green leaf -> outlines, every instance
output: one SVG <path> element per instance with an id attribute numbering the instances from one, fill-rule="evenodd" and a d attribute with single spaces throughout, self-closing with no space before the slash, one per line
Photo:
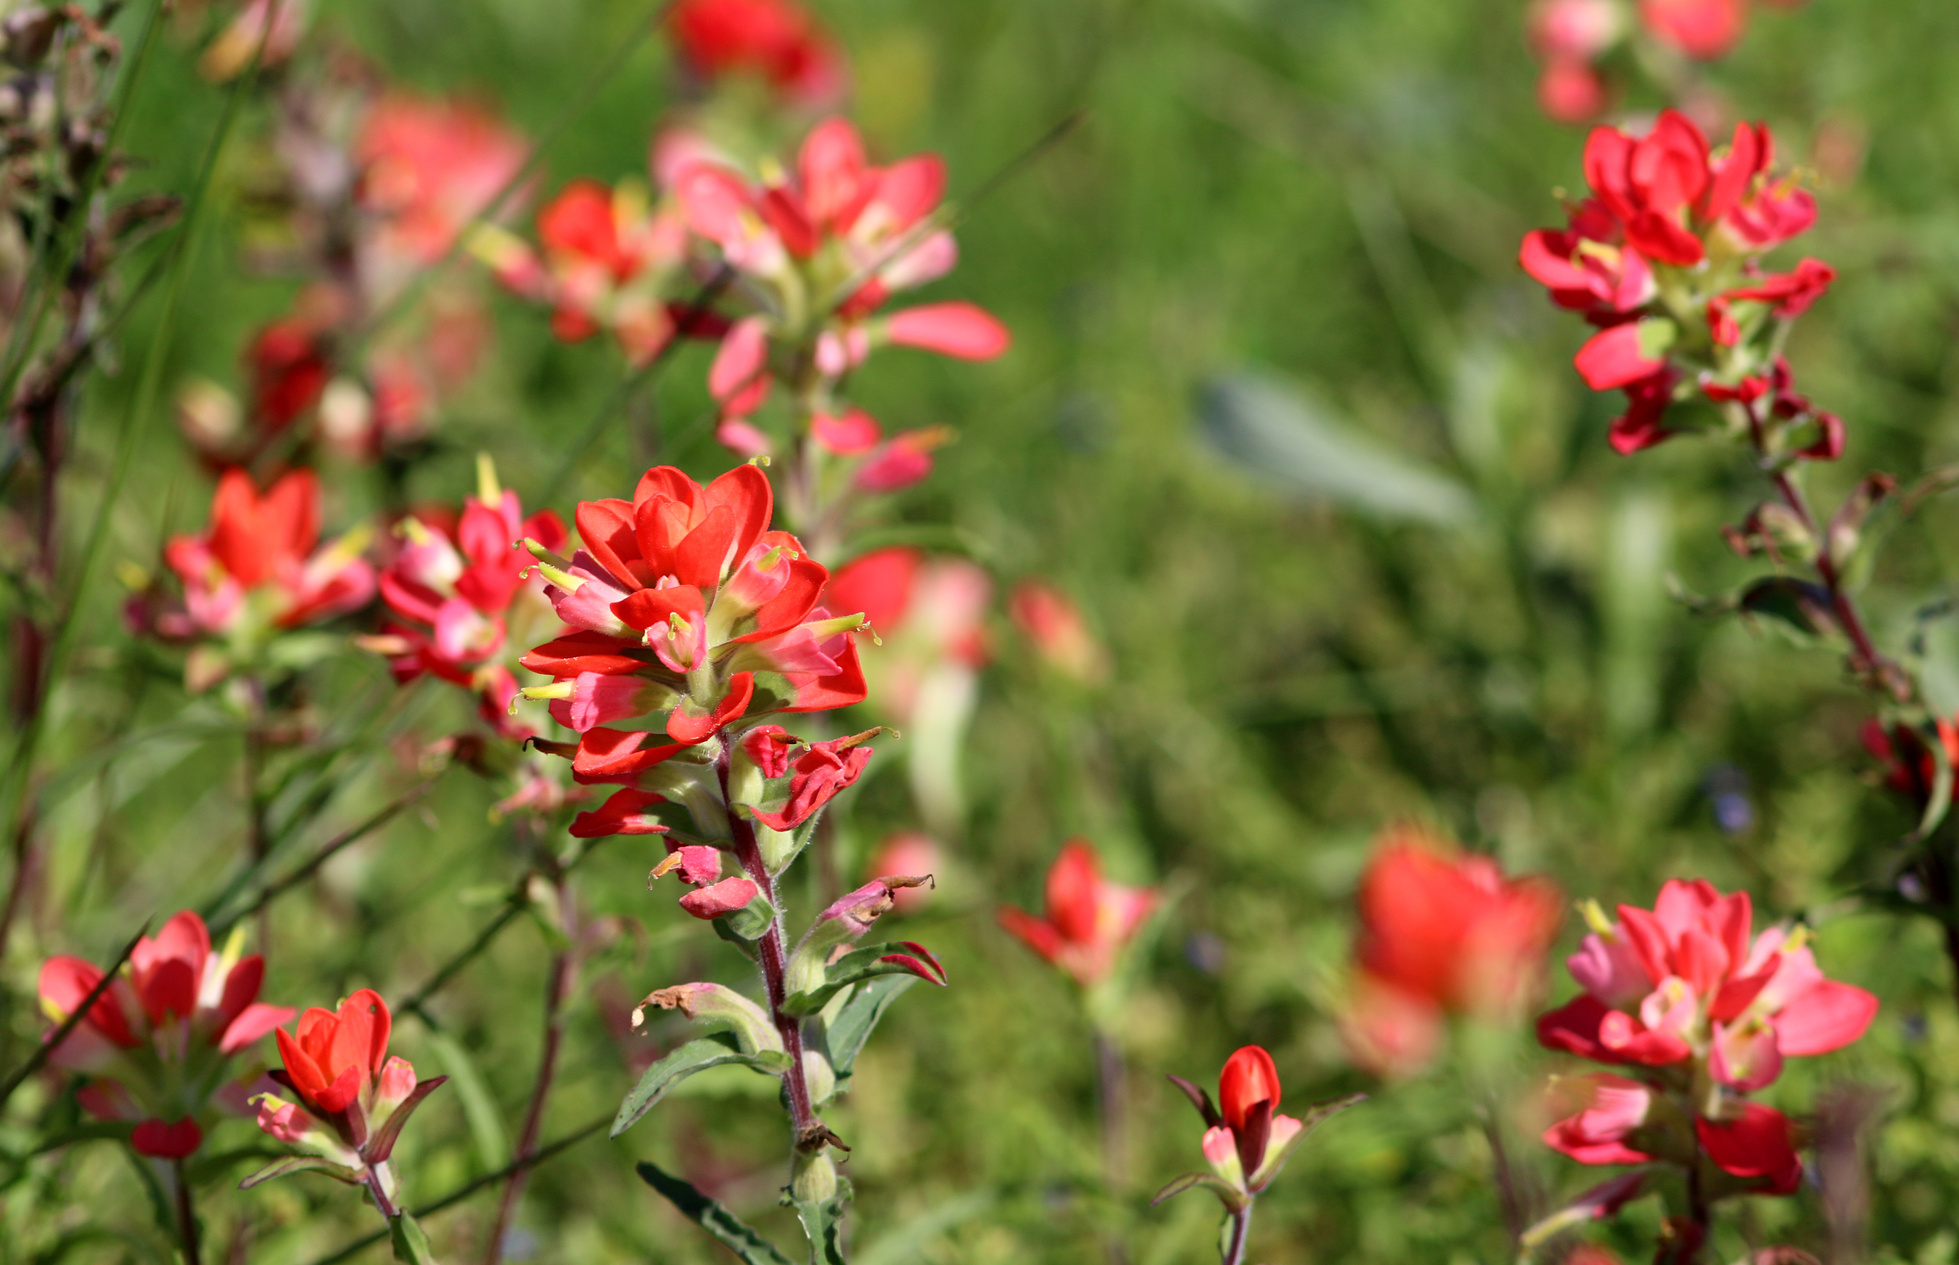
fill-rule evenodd
<path id="1" fill-rule="evenodd" d="M 672 1087 L 689 1076 L 712 1067 L 734 1064 L 750 1067 L 759 1073 L 780 1076 L 790 1068 L 788 1055 L 777 1052 L 763 1052 L 753 1055 L 743 1054 L 733 1033 L 717 1032 L 682 1045 L 648 1068 L 634 1088 L 623 1101 L 609 1135 L 615 1138 L 641 1118 L 668 1093 Z"/>
<path id="2" fill-rule="evenodd" d="M 1766 619 L 1801 642 L 1830 635 L 1837 628 L 1828 591 L 1819 585 L 1789 576 L 1774 576 L 1757 581 L 1744 590 L 1739 600 L 1739 608 L 1744 614 Z"/>
<path id="3" fill-rule="evenodd" d="M 239 1182 L 240 1190 L 251 1189 L 267 1181 L 298 1172 L 323 1169 L 345 1172 L 341 1167 L 323 1158 L 303 1155 L 297 1155 L 278 1160 L 254 1172 Z"/>
<path id="4" fill-rule="evenodd" d="M 410 1215 L 404 1212 L 390 1220 L 390 1235 L 395 1259 L 408 1265 L 437 1265 L 436 1259 L 425 1234 Z"/>
<path id="5" fill-rule="evenodd" d="M 864 982 L 844 1003 L 841 1012 L 823 1029 L 826 1052 L 840 1080 L 849 1074 L 855 1059 L 885 1012 L 896 999 L 918 981 L 915 975 L 886 975 Z"/>
<path id="6" fill-rule="evenodd" d="M 749 1265 L 794 1265 L 789 1259 L 723 1206 L 705 1195 L 686 1181 L 667 1173 L 651 1163 L 641 1162 L 636 1167 L 639 1176 L 677 1208 L 681 1213 L 701 1226 Z"/>
<path id="7" fill-rule="evenodd" d="M 850 1189 L 847 1184 L 840 1184 L 838 1196 L 821 1202 L 799 1202 L 795 1204 L 796 1211 L 812 1249 L 812 1265 L 847 1265 L 841 1245 L 841 1224 Z"/>
<path id="8" fill-rule="evenodd" d="M 854 950 L 825 969 L 825 982 L 815 988 L 791 994 L 783 1003 L 783 1011 L 796 1017 L 816 1013 L 843 987 L 880 976 L 901 975 L 911 978 L 922 978 L 902 962 L 882 960 L 889 955 L 917 956 L 907 945 L 887 943 Z"/>
<path id="9" fill-rule="evenodd" d="M 492 1173 L 510 1161 L 511 1149 L 504 1119 L 474 1062 L 458 1042 L 444 1032 L 434 1032 L 428 1037 L 445 1071 L 455 1086 L 483 1171 Z"/>
<path id="10" fill-rule="evenodd" d="M 1201 436 L 1206 445 L 1233 465 L 1267 485 L 1302 500 L 1329 503 L 1386 520 L 1457 526 L 1476 518 L 1474 498 L 1459 482 L 1428 466 L 1414 462 L 1335 419 L 1329 408 L 1309 395 L 1261 374 L 1239 373 L 1207 383 L 1200 392 L 1197 409 Z"/>

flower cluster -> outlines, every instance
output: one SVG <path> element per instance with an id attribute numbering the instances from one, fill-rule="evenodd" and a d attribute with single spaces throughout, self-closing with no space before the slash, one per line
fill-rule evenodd
<path id="1" fill-rule="evenodd" d="M 935 303 L 880 315 L 891 294 L 934 280 L 951 270 L 958 256 L 954 240 L 937 219 L 945 184 L 944 163 L 935 155 L 914 156 L 884 168 L 871 165 L 855 127 L 840 117 L 817 124 L 802 144 L 793 172 L 754 178 L 726 164 L 699 160 L 675 175 L 675 192 L 691 231 L 713 246 L 738 277 L 741 292 L 755 310 L 732 323 L 709 373 L 709 388 L 720 405 L 723 442 L 744 453 L 769 440 L 745 421 L 761 407 L 780 378 L 808 411 L 816 446 L 836 456 L 874 453 L 879 435 L 868 417 L 845 408 L 835 397 L 839 382 L 881 344 L 914 346 L 965 359 L 986 360 L 1005 352 L 1010 338 L 1000 322 L 969 302 Z M 833 423 L 820 435 L 813 419 L 820 415 Z"/>
<path id="2" fill-rule="evenodd" d="M 1158 896 L 1154 889 L 1125 886 L 1102 878 L 1097 852 L 1086 839 L 1071 839 L 1065 844 L 1047 875 L 1045 917 L 1037 917 L 1016 907 L 1003 907 L 997 913 L 999 924 L 1088 990 L 1111 978 L 1125 950 L 1155 908 Z"/>
<path id="3" fill-rule="evenodd" d="M 401 1130 L 415 1110 L 447 1077 L 419 1080 L 410 1062 L 387 1054 L 393 1019 L 384 1000 L 371 989 L 360 989 L 341 1002 L 336 1012 L 313 1006 L 301 1015 L 293 1033 L 274 1029 L 283 1065 L 270 1075 L 299 1099 L 296 1104 L 269 1093 L 257 1095 L 259 1127 L 271 1137 L 300 1149 L 303 1154 L 271 1164 L 240 1183 L 247 1188 L 293 1172 L 316 1169 L 346 1183 L 369 1186 L 384 1214 L 392 1219 L 399 1196 L 398 1183 L 389 1162 Z"/>
<path id="4" fill-rule="evenodd" d="M 545 509 L 525 518 L 517 493 L 500 488 L 488 457 L 480 457 L 478 495 L 465 499 L 461 513 L 446 525 L 432 515 L 404 517 L 396 528 L 402 544 L 379 578 L 380 593 L 396 621 L 385 624 L 380 636 L 364 639 L 363 645 L 389 655 L 395 679 L 406 682 L 427 672 L 480 694 L 482 717 L 509 736 L 524 738 L 530 731 L 513 725 L 508 714 L 519 685 L 502 655 L 509 643 L 508 623 L 515 618 L 521 635 L 550 614 L 539 580 L 524 578 L 526 558 L 518 551 L 522 540 L 534 540 L 549 551 L 561 548 L 567 533 L 557 514 Z"/>
<path id="5" fill-rule="evenodd" d="M 1815 219 L 1815 200 L 1789 176 L 1775 174 L 1772 139 L 1765 125 L 1739 124 L 1726 151 L 1715 153 L 1693 122 L 1669 109 L 1643 137 L 1605 126 L 1594 130 L 1586 145 L 1584 165 L 1592 196 L 1570 208 L 1567 228 L 1536 230 L 1525 237 L 1519 260 L 1559 306 L 1578 313 L 1599 329 L 1576 355 L 1575 366 L 1593 390 L 1624 389 L 1629 407 L 1610 427 L 1611 444 L 1625 454 L 1669 438 L 1671 408 L 1696 396 L 1728 408 L 1727 424 L 1779 456 L 1829 460 L 1842 452 L 1842 424 L 1795 393 L 1779 351 L 1785 325 L 1809 309 L 1836 276 L 1827 264 L 1805 258 L 1789 273 L 1764 272 L 1761 255 L 1807 230 Z"/>
<path id="6" fill-rule="evenodd" d="M 678 0 L 667 19 L 688 70 L 703 81 L 732 76 L 754 76 L 789 104 L 816 108 L 836 101 L 847 87 L 847 72 L 843 59 L 807 11 L 791 0 Z"/>
<path id="7" fill-rule="evenodd" d="M 1875 1015 L 1877 999 L 1861 988 L 1824 978 L 1808 945 L 1806 930 L 1773 927 L 1753 936 L 1751 899 L 1745 892 L 1723 895 L 1704 880 L 1665 883 L 1652 911 L 1621 905 L 1614 923 L 1592 902 L 1584 907 L 1592 930 L 1566 965 L 1584 991 L 1570 1003 L 1539 1018 L 1538 1037 L 1545 1046 L 1625 1070 L 1575 1078 L 1583 1108 L 1550 1128 L 1544 1140 L 1556 1149 L 1586 1164 L 1668 1163 L 1697 1174 L 1712 1197 L 1751 1192 L 1790 1194 L 1802 1176 L 1793 1126 L 1785 1115 L 1748 1097 L 1776 1081 L 1786 1058 L 1824 1054 L 1859 1040 Z"/>
<path id="8" fill-rule="evenodd" d="M 216 642 L 220 656 L 205 669 L 207 680 L 256 661 L 277 633 L 359 609 L 374 596 L 377 581 L 373 567 L 362 556 L 369 533 L 361 527 L 325 545 L 319 545 L 320 487 L 311 470 L 292 470 L 261 494 L 245 471 L 233 469 L 221 475 L 212 503 L 209 527 L 201 534 L 176 536 L 165 545 L 164 560 L 182 582 L 183 600 L 153 612 L 140 600 L 131 610 L 131 620 L 169 640 Z"/>
<path id="9" fill-rule="evenodd" d="M 1548 881 L 1539 878 L 1507 879 L 1491 858 L 1459 853 L 1452 844 L 1418 827 L 1402 826 L 1388 830 L 1379 841 L 1359 889 L 1360 936 L 1356 949 L 1356 976 L 1343 1027 L 1356 1061 L 1384 1076 L 1406 1076 L 1428 1065 L 1439 1051 L 1445 1016 L 1466 1015 L 1489 1021 L 1507 1021 L 1536 1000 L 1541 988 L 1542 961 L 1562 921 L 1562 894 Z"/>
<path id="10" fill-rule="evenodd" d="M 1545 114 L 1559 122 L 1578 123 L 1597 117 L 1609 106 L 1613 94 L 1600 64 L 1630 33 L 1643 33 L 1660 49 L 1700 61 L 1725 57 L 1745 34 L 1750 0 L 1608 0 L 1534 0 L 1526 19 L 1527 37 L 1533 51 L 1543 64 L 1538 85 L 1538 102 Z M 1793 7 L 1803 0 L 1763 0 L 1776 7 Z"/>
<path id="11" fill-rule="evenodd" d="M 481 225 L 470 236 L 471 247 L 492 269 L 500 282 L 514 293 L 552 308 L 551 330 L 564 342 L 578 342 L 602 330 L 611 334 L 632 364 L 643 365 L 660 352 L 688 321 L 688 332 L 725 332 L 726 323 L 681 309 L 675 300 L 690 244 L 684 222 L 670 197 L 652 201 L 644 184 L 628 180 L 610 188 L 583 178 L 569 183 L 537 216 L 538 249 L 495 225 Z"/>
<path id="12" fill-rule="evenodd" d="M 265 967 L 260 955 L 241 956 L 242 931 L 235 931 L 221 953 L 213 953 L 207 926 L 195 912 L 183 911 L 169 919 L 156 936 L 139 939 L 125 966 L 49 1056 L 52 1066 L 88 1077 L 78 1096 L 82 1107 L 98 1119 L 136 1122 L 130 1140 L 137 1153 L 159 1159 L 180 1159 L 198 1150 L 214 1107 L 243 1115 L 247 1086 L 259 1074 L 255 1067 L 241 1080 L 229 1080 L 234 1057 L 294 1016 L 294 1010 L 257 1002 Z M 68 1021 L 103 981 L 103 971 L 83 959 L 57 955 L 40 968 L 39 995 L 43 1012 L 58 1026 Z"/>

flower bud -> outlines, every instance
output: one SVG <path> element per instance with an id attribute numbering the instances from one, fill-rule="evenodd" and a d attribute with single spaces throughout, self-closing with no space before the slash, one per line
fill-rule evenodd
<path id="1" fill-rule="evenodd" d="M 791 1189 L 792 1200 L 799 1204 L 822 1204 L 836 1197 L 838 1187 L 838 1175 L 835 1163 L 825 1150 L 813 1154 L 797 1153 Z"/>
<path id="2" fill-rule="evenodd" d="M 758 1004 L 732 989 L 713 983 L 690 983 L 658 990 L 646 997 L 632 1013 L 633 1026 L 637 1028 L 643 1024 L 647 1006 L 680 1011 L 687 1019 L 706 1025 L 723 1025 L 735 1035 L 744 1054 L 783 1051 L 782 1039 L 766 1013 Z"/>

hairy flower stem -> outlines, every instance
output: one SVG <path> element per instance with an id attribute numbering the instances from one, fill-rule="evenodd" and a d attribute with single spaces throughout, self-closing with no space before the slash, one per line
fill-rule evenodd
<path id="1" fill-rule="evenodd" d="M 571 945 L 555 956 L 546 985 L 542 1050 L 533 1090 L 513 1158 L 520 1159 L 530 1156 L 537 1148 L 546 1102 L 555 1077 L 565 1024 L 565 1003 L 575 986 L 579 966 L 575 897 L 561 876 L 557 886 L 561 926 Z M 525 1168 L 511 1173 L 501 1197 L 484 1254 L 485 1265 L 499 1265 L 507 1231 L 529 1173 Z"/>
<path id="2" fill-rule="evenodd" d="M 771 1016 L 792 1066 L 784 1078 L 797 1150 L 819 1151 L 829 1139 L 828 1130 L 815 1115 L 810 1098 L 804 1061 L 801 1021 L 782 1010 L 786 999 L 786 939 L 781 908 L 775 893 L 773 879 L 762 856 L 751 823 L 731 809 L 728 814 L 736 860 L 775 911 L 771 924 L 757 943 L 757 957 L 762 970 Z M 729 802 L 728 782 L 731 747 L 724 736 L 722 754 L 717 758 L 716 767 L 724 804 Z"/>
<path id="3" fill-rule="evenodd" d="M 173 1179 L 178 1227 L 186 1265 L 200 1265 L 201 1257 L 197 1223 L 191 1190 L 184 1168 L 183 1159 L 173 1161 Z"/>
<path id="4" fill-rule="evenodd" d="M 401 1210 L 395 1205 L 386 1192 L 380 1173 L 375 1167 L 369 1167 L 366 1174 L 366 1186 L 377 1208 L 385 1220 L 391 1223 L 401 1215 Z"/>
<path id="5" fill-rule="evenodd" d="M 1222 1256 L 1222 1265 L 1242 1265 L 1248 1248 L 1249 1232 L 1254 1203 L 1248 1198 L 1243 1207 L 1231 1215 L 1229 1238 Z"/>

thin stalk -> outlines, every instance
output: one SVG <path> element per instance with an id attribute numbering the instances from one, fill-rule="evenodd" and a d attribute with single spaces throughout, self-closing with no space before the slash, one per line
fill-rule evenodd
<path id="1" fill-rule="evenodd" d="M 814 1113 L 803 1066 L 804 1054 L 800 1019 L 785 1012 L 786 990 L 786 959 L 783 917 L 773 880 L 756 841 L 751 823 L 731 809 L 728 814 L 736 859 L 776 913 L 757 945 L 771 1017 L 791 1062 L 784 1079 L 797 1150 L 820 1150 L 831 1135 Z M 728 803 L 729 750 L 724 742 L 724 750 L 715 763 L 724 803 Z"/>
<path id="2" fill-rule="evenodd" d="M 572 945 L 555 956 L 546 986 L 542 1050 L 534 1085 L 514 1155 L 521 1159 L 536 1149 L 546 1103 L 555 1077 L 565 1026 L 565 1004 L 575 987 L 579 963 L 575 896 L 567 883 L 560 882 L 558 891 L 562 929 Z M 519 1170 L 510 1175 L 500 1199 L 484 1255 L 485 1265 L 500 1265 L 506 1232 L 526 1184 L 527 1171 Z"/>
<path id="3" fill-rule="evenodd" d="M 4 1106 L 13 1092 L 42 1066 L 51 1054 L 79 1024 L 99 998 L 106 993 L 119 976 L 120 971 L 154 921 L 153 917 L 146 920 L 103 971 L 102 977 L 63 1022 L 37 1046 L 33 1054 L 0 1087 L 0 1106 Z"/>
<path id="4" fill-rule="evenodd" d="M 378 1171 L 371 1165 L 366 1172 L 366 1185 L 377 1207 L 384 1219 L 391 1223 L 400 1215 L 400 1210 L 387 1195 Z"/>
<path id="5" fill-rule="evenodd" d="M 176 1210 L 179 1233 L 186 1265 L 200 1265 L 201 1259 L 198 1229 L 190 1183 L 187 1178 L 183 1160 L 179 1158 L 173 1162 Z"/>
<path id="6" fill-rule="evenodd" d="M 1230 1236 L 1222 1257 L 1222 1265 L 1242 1265 L 1248 1248 L 1249 1232 L 1253 1209 L 1253 1202 L 1248 1199 L 1244 1206 L 1231 1216 Z"/>
<path id="7" fill-rule="evenodd" d="M 293 870 L 264 886 L 250 904 L 234 913 L 217 914 L 237 891 L 262 868 L 265 857 L 257 857 L 252 868 L 206 907 L 206 916 L 211 919 L 212 935 L 220 935 L 241 920 L 265 909 L 281 895 L 309 879 L 335 855 L 379 828 L 426 795 L 438 778 L 430 777 L 419 783 L 361 822 L 330 839 Z"/>
<path id="8" fill-rule="evenodd" d="M 79 608 L 106 543 L 110 518 L 133 463 L 136 433 L 141 419 L 152 413 L 159 392 L 172 319 L 182 292 L 185 270 L 219 158 L 225 146 L 247 86 L 254 81 L 264 38 L 249 67 L 234 83 L 205 154 L 175 240 L 156 333 L 147 352 L 133 406 L 123 415 L 110 476 L 102 491 L 78 564 L 71 600 L 60 618 L 45 670 L 49 683 L 59 679 L 80 628 Z M 17 805 L 29 794 L 33 761 L 46 726 L 45 707 L 27 721 L 10 759 L 8 799 Z M 155 24 L 154 10 L 131 74 L 147 51 Z M 14 374 L 0 398 L 9 398 Z M 267 33 L 276 19 L 276 11 L 268 16 Z"/>
<path id="9" fill-rule="evenodd" d="M 501 1181 L 514 1173 L 530 1169 L 562 1153 L 578 1143 L 610 1127 L 615 1113 L 609 1109 L 606 1114 L 539 1150 L 530 1157 L 517 1160 L 501 1169 L 473 1180 L 437 1200 L 413 1209 L 410 1214 L 418 1219 L 424 1219 L 460 1202 L 478 1191 Z M 387 1230 L 373 1233 L 351 1242 L 332 1253 L 313 1261 L 310 1265 L 337 1265 L 388 1237 Z"/>

